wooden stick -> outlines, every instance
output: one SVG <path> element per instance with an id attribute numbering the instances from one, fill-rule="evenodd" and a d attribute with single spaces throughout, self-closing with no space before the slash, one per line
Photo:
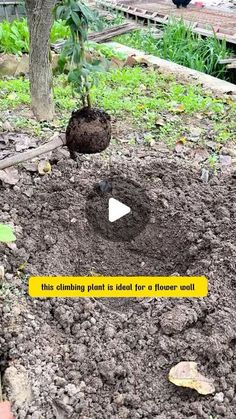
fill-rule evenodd
<path id="1" fill-rule="evenodd" d="M 235 63 L 228 64 L 226 67 L 228 69 L 235 69 L 236 67 L 236 60 Z"/>
<path id="2" fill-rule="evenodd" d="M 47 153 L 61 146 L 65 146 L 66 144 L 66 139 L 64 134 L 54 134 L 50 141 L 39 147 L 22 153 L 17 154 L 11 157 L 6 158 L 2 160 L 0 160 L 0 170 L 6 169 L 7 168 L 32 159 L 42 154 Z"/>
<path id="3" fill-rule="evenodd" d="M 104 42 L 111 39 L 116 36 L 133 31 L 134 30 L 138 29 L 138 25 L 134 23 L 123 23 L 125 24 L 117 25 L 99 32 L 94 32 L 89 34 L 88 36 L 88 40 L 91 41 L 98 42 L 96 43 Z M 56 51 L 61 49 L 64 45 L 66 41 L 62 41 L 57 43 L 51 44 L 51 48 Z"/>
<path id="4" fill-rule="evenodd" d="M 217 62 L 220 64 L 229 64 L 234 63 L 236 62 L 236 58 L 234 57 L 230 58 L 230 57 L 226 59 L 221 59 Z"/>

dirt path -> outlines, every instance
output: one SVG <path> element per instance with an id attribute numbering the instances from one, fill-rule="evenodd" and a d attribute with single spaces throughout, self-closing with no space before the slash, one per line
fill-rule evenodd
<path id="1" fill-rule="evenodd" d="M 6 267 L 7 275 L 1 308 L 0 355 L 1 369 L 5 379 L 5 391 L 14 404 L 15 418 L 20 419 L 78 418 L 83 419 L 133 419 L 148 418 L 152 419 L 221 418 L 234 419 L 236 415 L 235 374 L 236 317 L 235 306 L 236 243 L 235 238 L 236 216 L 236 179 L 233 173 L 212 178 L 207 186 L 200 181 L 200 171 L 178 158 L 171 158 L 164 152 L 156 152 L 146 148 L 128 148 L 121 157 L 116 149 L 112 153 L 83 159 L 79 171 L 74 161 L 63 159 L 53 166 L 52 175 L 41 177 L 23 170 L 20 182 L 14 187 L 0 187 L 4 204 L 0 211 L 0 218 L 5 221 L 14 220 L 18 237 L 15 250 L 0 246 L 0 253 Z M 209 295 L 206 299 L 111 300 L 93 301 L 80 299 L 33 300 L 27 297 L 27 274 L 84 275 L 94 273 L 109 275 L 169 275 L 173 274 L 206 275 L 209 281 Z M 121 175 L 145 187 L 151 210 L 150 221 L 145 230 L 131 242 L 110 242 L 96 234 L 85 218 L 86 199 L 94 182 L 115 175 Z M 215 381 L 216 395 L 200 396 L 194 391 L 178 388 L 168 382 L 167 377 L 170 368 L 182 360 L 197 360 L 203 373 Z M 13 275 L 19 265 L 27 261 L 24 273 L 18 276 Z M 15 395 L 20 378 L 21 392 Z"/>

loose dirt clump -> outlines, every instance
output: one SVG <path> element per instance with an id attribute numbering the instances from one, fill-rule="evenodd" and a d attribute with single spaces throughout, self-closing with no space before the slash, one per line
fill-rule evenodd
<path id="1" fill-rule="evenodd" d="M 4 387 L 4 393 L 12 401 L 16 419 L 51 419 L 55 418 L 82 419 L 200 419 L 220 418 L 232 419 L 236 417 L 235 375 L 236 355 L 236 261 L 236 179 L 233 173 L 211 178 L 208 184 L 201 183 L 201 173 L 185 161 L 167 158 L 165 154 L 132 149 L 121 156 L 117 153 L 82 157 L 80 169 L 75 161 L 62 159 L 52 166 L 52 175 L 43 177 L 22 170 L 21 179 L 14 187 L 1 185 L 0 191 L 3 204 L 0 210 L 0 221 L 14 223 L 17 239 L 16 246 L 0 246 L 1 259 L 6 271 L 0 335 L 0 354 L 2 373 L 9 367 L 26 370 L 32 398 L 30 403 L 20 404 L 8 385 Z M 27 279 L 29 274 L 48 275 L 206 275 L 209 282 L 209 294 L 205 299 L 104 299 L 100 300 L 78 299 L 32 299 L 27 296 Z M 113 176 L 121 176 L 141 184 L 145 189 L 150 208 L 150 219 L 145 229 L 130 242 L 109 241 L 97 234 L 85 218 L 87 200 L 93 185 Z M 168 373 L 172 366 L 185 360 L 197 362 L 200 373 L 214 380 L 216 395 L 201 396 L 192 390 L 176 387 L 167 380 Z M 27 195 L 28 188 L 34 189 L 30 201 Z M 24 273 L 18 269 L 25 262 Z"/>
<path id="2" fill-rule="evenodd" d="M 110 142 L 111 136 L 111 119 L 109 115 L 103 110 L 86 107 L 77 111 L 73 112 L 68 124 L 66 131 L 66 143 L 71 153 L 84 153 L 88 154 L 101 152 L 107 148 Z"/>

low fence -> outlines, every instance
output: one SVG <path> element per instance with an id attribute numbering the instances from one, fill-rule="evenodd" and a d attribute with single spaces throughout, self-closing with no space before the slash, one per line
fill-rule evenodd
<path id="1" fill-rule="evenodd" d="M 17 18 L 19 18 L 25 16 L 25 7 L 23 2 L 17 2 L 9 1 L 1 2 L 0 0 L 0 21 L 5 20 L 11 21 Z"/>

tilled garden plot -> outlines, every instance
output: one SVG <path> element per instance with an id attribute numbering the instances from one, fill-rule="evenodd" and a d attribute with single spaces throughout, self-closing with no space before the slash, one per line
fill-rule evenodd
<path id="1" fill-rule="evenodd" d="M 53 165 L 52 175 L 43 177 L 22 170 L 21 179 L 15 187 L 0 185 L 1 201 L 0 218 L 5 224 L 13 220 L 17 237 L 16 248 L 0 247 L 1 259 L 7 273 L 2 289 L 1 307 L 0 358 L 5 396 L 12 401 L 16 419 L 80 418 L 85 419 L 131 419 L 148 418 L 161 419 L 236 418 L 235 374 L 236 362 L 236 311 L 235 307 L 236 287 L 236 178 L 234 173 L 211 178 L 208 184 L 201 183 L 200 172 L 179 159 L 167 158 L 166 154 L 148 152 L 147 149 L 131 149 L 122 156 L 105 154 L 82 159 L 79 169 L 74 161 L 63 159 Z M 28 274 L 49 275 L 95 275 L 206 275 L 209 282 L 209 296 L 202 299 L 104 299 L 99 301 L 87 299 L 32 299 L 27 296 L 27 278 Z M 116 174 L 143 185 L 150 205 L 150 219 L 145 229 L 130 242 L 109 241 L 98 235 L 85 218 L 86 200 L 94 183 Z M 196 391 L 176 387 L 167 380 L 170 367 L 183 360 L 196 361 L 204 375 L 214 380 L 216 394 L 201 397 Z M 26 262 L 23 274 L 15 274 L 20 265 Z"/>

